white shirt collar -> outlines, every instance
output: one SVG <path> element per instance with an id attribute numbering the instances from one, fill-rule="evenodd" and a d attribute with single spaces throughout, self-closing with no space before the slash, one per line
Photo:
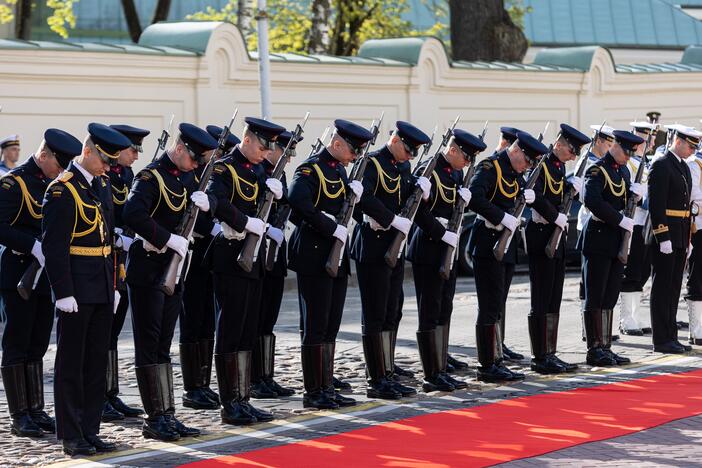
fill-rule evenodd
<path id="1" fill-rule="evenodd" d="M 92 179 L 93 181 L 94 176 L 92 175 L 79 164 L 78 162 L 74 161 L 74 165 L 81 173 L 85 178 L 88 184 L 92 184 Z"/>

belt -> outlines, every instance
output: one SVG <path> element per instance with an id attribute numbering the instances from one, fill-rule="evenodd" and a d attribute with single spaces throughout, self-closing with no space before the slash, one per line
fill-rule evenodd
<path id="1" fill-rule="evenodd" d="M 688 210 L 680 210 L 666 209 L 666 215 L 672 217 L 682 218 L 686 218 L 690 216 L 690 211 Z"/>
<path id="2" fill-rule="evenodd" d="M 106 257 L 112 253 L 112 247 L 108 245 L 109 246 L 92 247 L 70 246 L 69 251 L 69 255 L 84 256 Z"/>

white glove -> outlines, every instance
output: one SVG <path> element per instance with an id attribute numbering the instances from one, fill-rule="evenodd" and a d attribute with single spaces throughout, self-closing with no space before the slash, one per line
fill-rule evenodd
<path id="1" fill-rule="evenodd" d="M 273 194 L 276 200 L 280 200 L 283 195 L 283 189 L 282 182 L 278 179 L 270 177 L 264 182 L 268 188 Z"/>
<path id="2" fill-rule="evenodd" d="M 523 193 L 526 204 L 530 204 L 534 202 L 535 198 L 535 194 L 534 190 L 530 189 L 524 189 Z"/>
<path id="3" fill-rule="evenodd" d="M 508 213 L 505 213 L 505 214 L 501 222 L 500 222 L 504 227 L 513 232 L 515 231 L 519 224 L 519 222 L 517 218 Z"/>
<path id="4" fill-rule="evenodd" d="M 576 176 L 572 176 L 567 179 L 568 184 L 569 182 L 577 194 L 581 192 L 583 185 L 583 178 L 581 177 Z"/>
<path id="5" fill-rule="evenodd" d="M 395 215 L 391 223 L 391 226 L 406 235 L 407 235 L 412 225 L 412 221 L 407 218 L 402 217 Z"/>
<path id="6" fill-rule="evenodd" d="M 64 312 L 69 313 L 73 313 L 78 311 L 78 304 L 73 296 L 69 296 L 64 298 L 58 299 L 55 304 L 56 308 Z"/>
<path id="7" fill-rule="evenodd" d="M 276 244 L 281 245 L 284 239 L 284 234 L 282 230 L 278 228 L 271 226 L 267 229 L 266 236 L 273 240 Z"/>
<path id="8" fill-rule="evenodd" d="M 133 238 L 120 234 L 119 234 L 116 239 L 115 244 L 116 247 L 121 249 L 125 251 L 125 252 L 128 251 L 134 240 Z"/>
<path id="9" fill-rule="evenodd" d="M 214 237 L 218 235 L 221 231 L 222 233 L 222 227 L 220 223 L 214 223 L 210 233 L 210 235 Z"/>
<path id="10" fill-rule="evenodd" d="M 261 219 L 254 217 L 248 217 L 245 227 L 245 230 L 252 233 L 258 235 L 260 238 L 263 234 L 265 229 L 265 223 Z"/>
<path id="11" fill-rule="evenodd" d="M 347 240 L 348 234 L 348 230 L 345 226 L 338 224 L 333 234 L 333 237 L 339 239 L 341 242 L 345 244 Z"/>
<path id="12" fill-rule="evenodd" d="M 632 232 L 634 227 L 634 222 L 632 218 L 627 218 L 629 217 L 624 216 L 620 222 L 619 225 L 621 228 L 627 231 Z"/>
<path id="13" fill-rule="evenodd" d="M 692 253 L 693 249 L 693 245 L 691 243 L 688 245 L 687 254 L 686 258 L 689 259 Z"/>
<path id="14" fill-rule="evenodd" d="M 458 243 L 458 236 L 456 233 L 446 230 L 444 234 L 441 239 L 441 240 L 449 245 L 455 249 Z"/>
<path id="15" fill-rule="evenodd" d="M 44 255 L 42 251 L 41 243 L 39 241 L 35 241 L 33 245 L 31 250 L 31 254 L 37 259 L 41 267 L 44 267 L 45 263 L 45 259 Z"/>
<path id="16" fill-rule="evenodd" d="M 350 182 L 349 186 L 354 193 L 355 198 L 355 202 L 357 202 L 360 200 L 363 193 L 363 186 L 361 182 L 359 181 L 353 180 L 355 181 Z"/>
<path id="17" fill-rule="evenodd" d="M 463 200 L 466 205 L 468 205 L 469 204 L 472 197 L 472 193 L 471 192 L 468 188 L 462 187 L 458 190 L 459 197 L 460 196 Z"/>
<path id="18" fill-rule="evenodd" d="M 181 236 L 175 234 L 171 234 L 166 246 L 171 249 L 175 251 L 180 257 L 185 258 L 188 251 L 189 243 L 187 239 Z"/>
<path id="19" fill-rule="evenodd" d="M 118 236 L 123 234 L 123 230 L 121 228 L 117 227 L 115 227 L 114 230 L 115 235 Z"/>
<path id="20" fill-rule="evenodd" d="M 568 222 L 567 216 L 563 213 L 559 213 L 554 223 L 558 226 L 563 230 L 566 230 Z"/>
<path id="21" fill-rule="evenodd" d="M 200 211 L 204 212 L 208 212 L 210 208 L 209 198 L 204 192 L 200 191 L 195 191 L 190 197 L 194 204 L 198 207 Z"/>
<path id="22" fill-rule="evenodd" d="M 431 194 L 431 183 L 429 179 L 426 177 L 422 176 L 417 179 L 416 185 L 418 185 L 421 189 L 423 193 L 422 195 L 422 199 L 426 201 L 427 200 L 428 200 Z"/>
<path id="23" fill-rule="evenodd" d="M 660 252 L 664 254 L 670 254 L 673 252 L 671 240 L 667 240 L 660 243 L 659 246 Z"/>
<path id="24" fill-rule="evenodd" d="M 635 182 L 631 184 L 630 190 L 637 196 L 637 200 L 639 200 L 643 198 L 647 191 L 647 184 L 643 184 Z"/>
<path id="25" fill-rule="evenodd" d="M 114 299 L 113 310 L 113 314 L 116 314 L 121 297 L 119 291 L 115 290 L 114 293 Z"/>

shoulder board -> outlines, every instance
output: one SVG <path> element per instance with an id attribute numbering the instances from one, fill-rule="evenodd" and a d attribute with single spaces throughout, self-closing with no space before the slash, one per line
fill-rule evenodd
<path id="1" fill-rule="evenodd" d="M 16 183 L 16 181 L 14 177 L 10 176 L 6 176 L 0 179 L 0 187 L 6 190 L 8 190 L 13 187 Z"/>
<path id="2" fill-rule="evenodd" d="M 214 173 L 219 174 L 223 173 L 224 172 L 226 168 L 225 167 L 223 164 L 218 163 L 214 166 L 213 171 Z"/>
<path id="3" fill-rule="evenodd" d="M 149 180 L 153 178 L 153 174 L 150 170 L 146 169 L 148 170 L 143 170 L 139 172 L 136 178 L 140 180 L 148 181 Z"/>
<path id="4" fill-rule="evenodd" d="M 57 180 L 61 182 L 67 182 L 73 177 L 73 173 L 69 171 L 64 171 L 59 177 Z"/>
<path id="5" fill-rule="evenodd" d="M 308 160 L 302 163 L 297 167 L 295 172 L 305 176 L 311 175 L 313 172 L 313 168 L 310 166 L 315 162 Z"/>
<path id="6" fill-rule="evenodd" d="M 61 197 L 62 194 L 65 187 L 64 185 L 59 184 L 55 184 L 50 187 L 49 191 L 52 197 Z"/>
<path id="7" fill-rule="evenodd" d="M 492 169 L 494 166 L 493 161 L 494 161 L 491 157 L 480 162 L 479 168 L 486 170 Z"/>
<path id="8" fill-rule="evenodd" d="M 589 176 L 594 176 L 600 173 L 601 167 L 598 165 L 594 165 L 589 168 L 588 167 L 587 174 Z"/>

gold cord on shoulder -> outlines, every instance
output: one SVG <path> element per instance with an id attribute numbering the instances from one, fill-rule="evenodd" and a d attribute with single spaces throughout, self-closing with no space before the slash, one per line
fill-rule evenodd
<path id="1" fill-rule="evenodd" d="M 543 165 L 543 170 L 545 181 L 543 193 L 546 194 L 547 187 L 552 194 L 557 195 L 562 195 L 564 186 L 564 180 L 556 181 L 551 175 L 546 164 Z"/>
<path id="2" fill-rule="evenodd" d="M 72 240 L 77 237 L 83 237 L 93 232 L 98 226 L 102 226 L 102 219 L 98 205 L 92 205 L 87 203 L 82 200 L 76 189 L 71 182 L 64 182 L 64 184 L 70 191 L 74 199 L 76 206 L 73 231 L 71 239 Z M 76 232 L 77 224 L 79 216 L 88 227 L 85 231 Z M 90 209 L 96 211 L 92 219 L 88 218 L 86 213 L 86 209 Z"/>
<path id="3" fill-rule="evenodd" d="M 23 207 L 26 207 L 28 212 L 33 219 L 42 219 L 41 206 L 43 206 L 31 196 L 25 182 L 20 176 L 12 174 L 11 176 L 15 179 L 20 187 L 22 198 L 21 204 L 14 219 L 9 225 L 13 225 L 19 218 Z"/>
<path id="4" fill-rule="evenodd" d="M 257 199 L 259 191 L 259 187 L 258 183 L 252 183 L 240 178 L 236 170 L 231 164 L 225 163 L 225 165 L 229 170 L 232 176 L 234 189 L 230 198 L 230 203 L 233 201 L 235 192 L 242 200 L 248 202 L 254 201 Z M 246 195 L 242 190 L 241 183 L 243 183 L 247 186 L 253 188 L 253 194 L 250 196 Z"/>
<path id="5" fill-rule="evenodd" d="M 378 178 L 374 192 L 377 192 L 377 186 L 379 182 L 383 189 L 386 193 L 391 194 L 398 193 L 398 200 L 400 200 L 400 196 L 401 176 L 399 175 L 394 178 L 391 177 L 384 171 L 379 162 L 376 158 L 369 159 L 373 162 L 376 167 L 378 175 Z M 390 182 L 396 185 L 391 189 L 386 180 Z"/>
<path id="6" fill-rule="evenodd" d="M 317 164 L 312 164 L 312 166 L 315 170 L 317 174 L 320 181 L 320 189 L 318 192 L 317 198 L 314 205 L 316 207 L 320 199 L 322 192 L 329 199 L 335 199 L 344 194 L 345 194 L 345 186 L 343 182 L 340 178 L 336 180 L 330 180 L 325 177 L 321 169 Z M 330 192 L 326 184 L 336 184 L 339 183 L 340 187 L 338 191 L 334 193 Z"/>
<path id="7" fill-rule="evenodd" d="M 152 212 L 152 216 L 154 212 L 155 212 L 159 205 L 161 200 L 164 200 L 167 206 L 174 212 L 179 212 L 185 208 L 187 201 L 187 191 L 184 187 L 182 193 L 177 193 L 169 189 L 166 185 L 160 173 L 155 169 L 150 169 L 159 184 L 160 194 L 159 201 Z M 169 194 L 180 200 L 176 206 L 170 199 Z"/>
<path id="8" fill-rule="evenodd" d="M 435 199 L 431 209 L 433 209 L 439 197 L 440 196 L 443 201 L 448 204 L 453 205 L 456 199 L 456 187 L 449 187 L 443 184 L 442 183 L 436 171 L 432 171 L 432 176 L 436 182 L 437 192 L 438 196 Z"/>
<path id="9" fill-rule="evenodd" d="M 111 185 L 113 193 L 113 203 L 117 205 L 121 205 L 125 204 L 128 197 L 129 189 L 126 185 L 123 189 L 119 189 L 113 185 Z"/>
<path id="10" fill-rule="evenodd" d="M 623 195 L 626 201 L 626 186 L 625 181 L 623 178 L 619 184 L 614 183 L 606 170 L 604 168 L 599 172 L 604 175 L 607 185 L 612 194 L 616 197 L 620 197 Z"/>
<path id="11" fill-rule="evenodd" d="M 492 201 L 495 195 L 497 190 L 505 197 L 509 199 L 515 198 L 519 191 L 519 184 L 517 180 L 510 182 L 503 178 L 502 174 L 502 170 L 498 160 L 494 160 L 494 165 L 497 175 L 497 180 L 496 187 L 490 199 Z M 510 192 L 507 191 L 509 188 Z"/>

